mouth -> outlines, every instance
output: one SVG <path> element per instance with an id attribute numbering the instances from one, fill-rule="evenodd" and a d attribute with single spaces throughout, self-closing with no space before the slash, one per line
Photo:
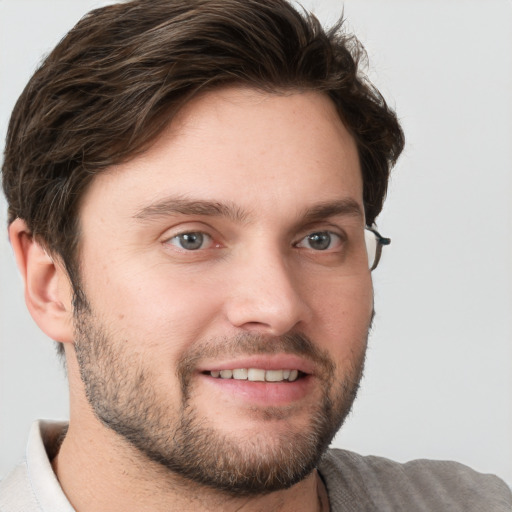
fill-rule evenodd
<path id="1" fill-rule="evenodd" d="M 313 361 L 293 354 L 281 353 L 277 354 L 262 354 L 232 357 L 228 359 L 204 361 L 197 370 L 206 386 L 214 393 L 224 401 L 234 400 L 237 406 L 247 407 L 248 405 L 265 407 L 272 406 L 287 406 L 304 401 L 309 396 L 316 392 L 318 368 Z"/>
<path id="2" fill-rule="evenodd" d="M 307 374 L 297 369 L 275 369 L 267 370 L 260 368 L 235 368 L 231 369 L 214 370 L 202 372 L 206 375 L 218 379 L 220 379 L 256 382 L 292 382 L 304 378 Z"/>

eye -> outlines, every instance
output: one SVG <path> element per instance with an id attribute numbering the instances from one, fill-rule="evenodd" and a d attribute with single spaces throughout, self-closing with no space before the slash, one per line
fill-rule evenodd
<path id="1" fill-rule="evenodd" d="M 208 234 L 200 232 L 189 232 L 185 233 L 182 233 L 173 237 L 169 239 L 168 243 L 186 251 L 193 251 L 201 249 L 205 249 L 211 246 L 212 242 L 212 238 Z"/>
<path id="2" fill-rule="evenodd" d="M 296 247 L 311 249 L 318 251 L 324 251 L 330 249 L 335 249 L 341 245 L 341 236 L 333 232 L 325 231 L 311 233 L 304 238 L 296 244 Z"/>

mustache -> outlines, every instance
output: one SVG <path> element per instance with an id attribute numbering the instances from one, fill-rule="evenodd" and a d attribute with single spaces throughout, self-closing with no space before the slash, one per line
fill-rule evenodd
<path id="1" fill-rule="evenodd" d="M 306 335 L 299 333 L 288 333 L 281 336 L 272 336 L 247 332 L 230 337 L 210 339 L 193 347 L 185 352 L 180 359 L 177 366 L 177 374 L 183 388 L 187 389 L 190 378 L 201 361 L 205 359 L 214 359 L 227 356 L 234 357 L 267 354 L 287 354 L 296 355 L 313 361 L 318 369 L 319 374 L 324 375 L 326 379 L 333 375 L 335 370 L 335 364 L 326 350 L 321 349 Z"/>

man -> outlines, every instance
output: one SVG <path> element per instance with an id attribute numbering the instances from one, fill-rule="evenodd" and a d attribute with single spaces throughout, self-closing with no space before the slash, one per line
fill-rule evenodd
<path id="1" fill-rule="evenodd" d="M 338 28 L 326 34 L 313 18 L 301 15 L 284 2 L 236 0 L 181 2 L 143 0 L 107 7 L 85 17 L 56 48 L 30 81 L 13 112 L 6 148 L 2 182 L 9 205 L 9 235 L 25 284 L 27 306 L 37 323 L 65 351 L 70 387 L 70 425 L 37 423 L 28 442 L 27 459 L 0 486 L 0 510 L 446 510 L 509 510 L 512 499 L 506 486 L 496 477 L 479 475 L 457 464 L 419 461 L 406 465 L 326 449 L 348 413 L 357 391 L 373 312 L 371 273 L 386 241 L 371 227 L 382 207 L 389 171 L 403 148 L 403 136 L 395 115 L 357 70 L 359 46 Z"/>

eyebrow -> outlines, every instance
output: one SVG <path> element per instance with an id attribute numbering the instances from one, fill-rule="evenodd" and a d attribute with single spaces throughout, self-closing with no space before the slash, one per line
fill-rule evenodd
<path id="1" fill-rule="evenodd" d="M 351 198 L 346 198 L 338 200 L 322 202 L 306 210 L 301 218 L 301 222 L 308 223 L 319 221 L 332 217 L 341 216 L 348 216 L 357 217 L 363 220 L 364 218 L 364 214 L 358 202 Z"/>
<path id="2" fill-rule="evenodd" d="M 181 197 L 171 196 L 158 201 L 147 206 L 138 211 L 133 217 L 138 220 L 144 221 L 164 217 L 175 215 L 190 215 L 220 217 L 224 217 L 234 222 L 241 223 L 247 220 L 247 213 L 232 202 L 223 202 L 204 200 L 189 199 Z"/>
<path id="3" fill-rule="evenodd" d="M 133 217 L 138 220 L 145 221 L 176 215 L 223 217 L 237 223 L 243 223 L 247 221 L 250 214 L 232 202 L 222 202 L 171 196 L 155 202 L 139 210 Z M 323 202 L 306 209 L 302 213 L 299 221 L 301 225 L 320 221 L 327 218 L 339 216 L 351 216 L 364 219 L 364 214 L 359 204 L 352 197 L 343 199 Z"/>

